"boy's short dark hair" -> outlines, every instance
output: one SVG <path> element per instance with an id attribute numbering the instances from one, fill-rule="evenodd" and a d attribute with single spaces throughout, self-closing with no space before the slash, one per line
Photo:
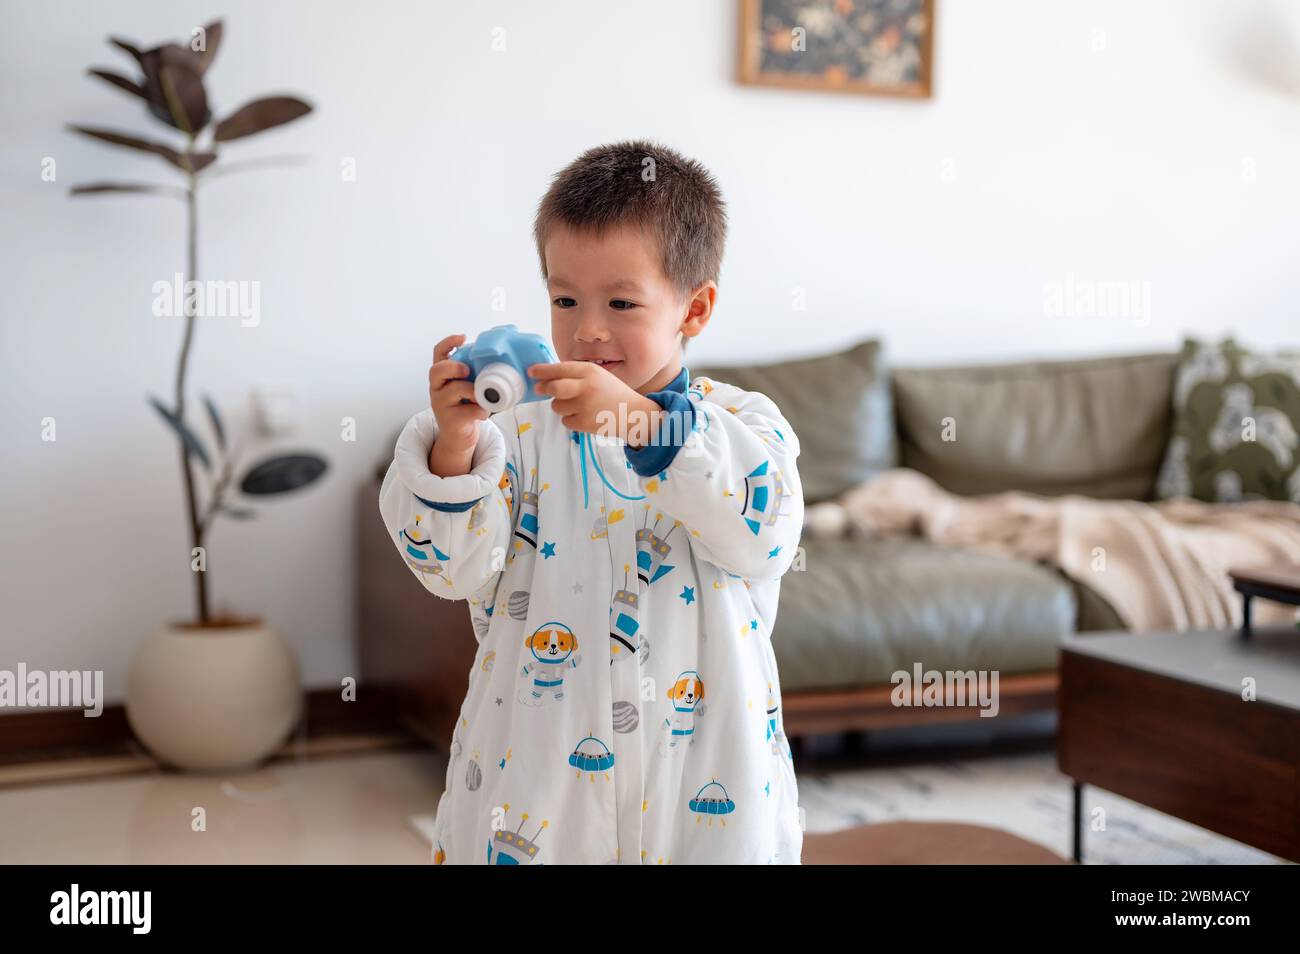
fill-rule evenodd
<path id="1" fill-rule="evenodd" d="M 556 223 L 577 229 L 601 230 L 626 224 L 646 229 L 657 238 L 663 271 L 678 293 L 684 295 L 710 280 L 717 282 L 725 243 L 726 213 L 721 192 L 713 176 L 699 163 L 661 145 L 640 139 L 590 148 L 558 173 L 540 202 L 534 224 L 534 234 L 544 279 L 547 275 L 544 247 L 551 230 Z"/>

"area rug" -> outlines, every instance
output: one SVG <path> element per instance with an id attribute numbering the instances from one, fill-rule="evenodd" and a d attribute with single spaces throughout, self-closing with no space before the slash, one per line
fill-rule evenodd
<path id="1" fill-rule="evenodd" d="M 955 760 L 941 760 L 910 766 L 865 767 L 798 774 L 800 805 L 804 808 L 807 832 L 827 832 L 866 823 L 894 820 L 960 821 L 997 827 L 1033 841 L 1069 858 L 1072 848 L 1073 803 L 1071 781 L 1058 771 L 1051 751 Z M 1095 787 L 1084 786 L 1085 821 L 1100 806 L 1106 830 L 1085 832 L 1085 864 L 1278 864 L 1286 861 L 1223 837 Z"/>

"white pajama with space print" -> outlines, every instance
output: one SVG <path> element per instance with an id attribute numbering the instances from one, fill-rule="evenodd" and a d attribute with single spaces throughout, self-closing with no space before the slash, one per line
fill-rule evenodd
<path id="1" fill-rule="evenodd" d="M 803 517 L 797 437 L 769 397 L 706 378 L 692 379 L 684 367 L 670 387 L 649 395 L 687 426 L 642 449 L 566 428 L 547 400 L 527 402 L 482 422 L 469 474 L 439 478 L 427 466 L 438 423 L 428 408 L 405 425 L 381 489 L 380 510 L 395 545 L 415 577 L 437 597 L 467 599 L 478 646 L 456 728 L 434 826 L 434 861 L 461 864 L 799 863 L 803 841 L 791 752 L 782 727 L 780 683 L 770 640 L 782 577 L 796 558 Z"/>

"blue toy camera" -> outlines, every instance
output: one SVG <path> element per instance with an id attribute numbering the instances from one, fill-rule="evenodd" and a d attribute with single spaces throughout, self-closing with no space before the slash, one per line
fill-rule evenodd
<path id="1" fill-rule="evenodd" d="M 526 374 L 528 368 L 537 363 L 553 363 L 557 360 L 548 344 L 539 334 L 520 332 L 513 323 L 492 328 L 480 334 L 476 340 L 455 350 L 450 357 L 469 366 L 477 403 L 491 413 L 507 410 L 519 404 L 544 399 L 534 388 L 534 382 Z"/>

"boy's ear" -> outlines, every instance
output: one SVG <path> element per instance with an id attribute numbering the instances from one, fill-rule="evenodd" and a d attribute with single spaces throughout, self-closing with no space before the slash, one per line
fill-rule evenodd
<path id="1" fill-rule="evenodd" d="M 717 298 L 717 282 L 709 280 L 689 295 L 686 304 L 686 311 L 681 328 L 682 334 L 689 339 L 701 333 L 710 319 Z"/>

